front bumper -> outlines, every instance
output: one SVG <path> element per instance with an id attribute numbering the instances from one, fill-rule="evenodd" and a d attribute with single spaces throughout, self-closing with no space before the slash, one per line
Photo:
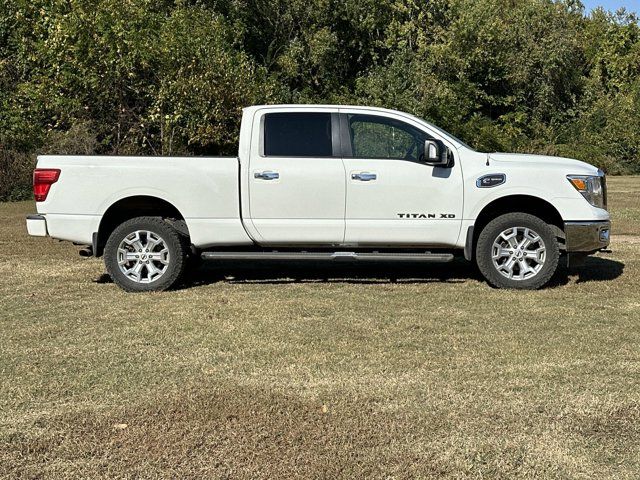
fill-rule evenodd
<path id="1" fill-rule="evenodd" d="M 593 252 L 607 247 L 610 242 L 610 231 L 611 225 L 610 221 L 569 221 L 565 223 L 566 247 L 567 252 Z"/>
<path id="2" fill-rule="evenodd" d="M 47 236 L 47 229 L 46 220 L 43 215 L 35 215 L 28 215 L 26 219 L 27 230 L 29 235 L 34 236 Z"/>

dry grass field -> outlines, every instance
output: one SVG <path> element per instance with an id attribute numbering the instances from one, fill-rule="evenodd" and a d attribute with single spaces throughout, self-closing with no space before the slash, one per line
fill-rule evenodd
<path id="1" fill-rule="evenodd" d="M 157 294 L 125 294 L 106 280 L 100 260 L 80 258 L 71 244 L 27 237 L 23 217 L 35 207 L 30 203 L 0 204 L 0 476 L 10 478 L 557 478 L 640 478 L 640 178 L 610 178 L 610 203 L 614 219 L 612 253 L 591 257 L 583 268 L 559 275 L 549 289 L 531 292 L 493 290 L 464 262 L 428 267 L 258 264 L 213 264 L 195 273 L 188 288 Z"/>

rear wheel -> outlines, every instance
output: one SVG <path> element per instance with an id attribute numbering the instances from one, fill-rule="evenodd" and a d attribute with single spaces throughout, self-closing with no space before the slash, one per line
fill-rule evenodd
<path id="1" fill-rule="evenodd" d="M 137 217 L 121 224 L 113 231 L 108 240 L 104 250 L 105 263 L 108 273 L 117 285 L 128 292 L 161 291 L 170 288 L 181 278 L 185 270 L 187 246 L 184 237 L 168 223 L 159 217 Z"/>
<path id="2" fill-rule="evenodd" d="M 485 226 L 479 235 L 476 250 L 476 262 L 481 272 L 490 284 L 500 288 L 527 289 L 537 289 L 546 284 L 552 277 L 557 269 L 559 257 L 559 247 L 554 231 L 548 224 L 539 218 L 529 214 L 517 212 L 503 215 L 498 217 Z"/>

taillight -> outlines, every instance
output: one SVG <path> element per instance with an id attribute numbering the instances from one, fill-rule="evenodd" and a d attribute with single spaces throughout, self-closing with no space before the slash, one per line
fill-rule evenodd
<path id="1" fill-rule="evenodd" d="M 58 180 L 61 170 L 59 169 L 43 169 L 35 168 L 33 175 L 33 190 L 36 203 L 37 202 L 45 201 L 49 192 L 51 185 Z"/>

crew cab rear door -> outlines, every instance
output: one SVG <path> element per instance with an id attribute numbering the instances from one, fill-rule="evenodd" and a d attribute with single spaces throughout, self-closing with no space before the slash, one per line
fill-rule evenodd
<path id="1" fill-rule="evenodd" d="M 391 113 L 353 109 L 341 109 L 341 135 L 347 187 L 345 219 L 346 223 L 345 244 L 361 246 L 454 246 L 460 232 L 463 207 L 463 183 L 460 162 L 455 158 L 452 168 L 435 167 L 422 162 L 425 139 L 432 140 L 436 137 L 410 118 Z M 457 155 L 454 147 L 450 152 L 453 157 Z"/>
<path id="2" fill-rule="evenodd" d="M 266 108 L 257 111 L 253 119 L 252 138 L 248 174 L 249 217 L 260 244 L 269 245 L 335 245 L 343 242 L 345 225 L 344 219 L 346 186 L 344 165 L 340 156 L 339 121 L 337 109 L 318 107 L 288 107 L 284 108 Z"/>

